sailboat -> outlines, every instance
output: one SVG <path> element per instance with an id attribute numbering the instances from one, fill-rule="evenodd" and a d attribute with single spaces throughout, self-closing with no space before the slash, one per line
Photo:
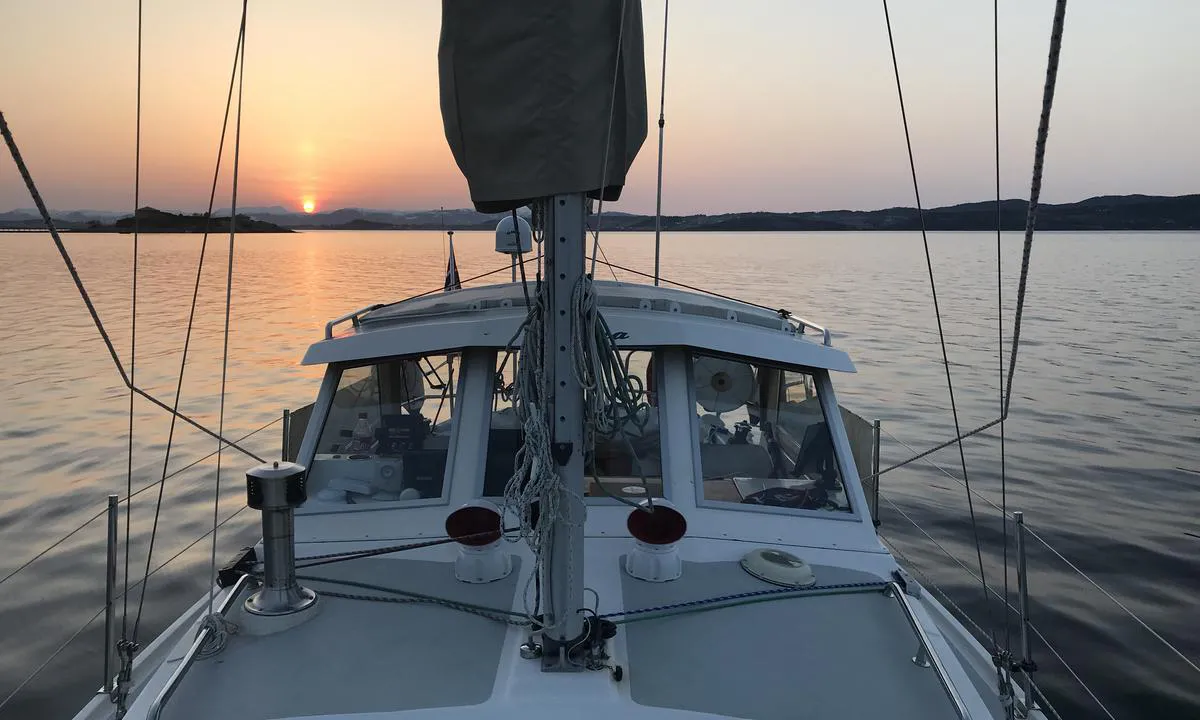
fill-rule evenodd
<path id="1" fill-rule="evenodd" d="M 445 132 L 478 211 L 506 214 L 497 230 L 497 249 L 513 258 L 519 280 L 462 288 L 451 251 L 443 292 L 363 308 L 330 321 L 302 361 L 326 369 L 295 456 L 247 470 L 247 504 L 262 514 L 263 541 L 229 559 L 214 579 L 216 585 L 150 644 L 123 658 L 122 673 L 76 716 L 80 720 L 108 718 L 605 718 L 1042 718 L 1019 666 L 1000 666 L 964 626 L 898 564 L 878 536 L 864 476 L 834 389 L 837 376 L 855 368 L 826 327 L 789 312 L 656 284 L 598 281 L 586 253 L 646 136 L 647 117 L 640 3 L 563 0 L 553 3 L 445 3 L 439 59 Z"/>

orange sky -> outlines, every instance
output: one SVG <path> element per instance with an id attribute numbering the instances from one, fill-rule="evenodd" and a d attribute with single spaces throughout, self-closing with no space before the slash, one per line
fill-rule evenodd
<path id="1" fill-rule="evenodd" d="M 668 66 L 665 213 L 882 207 L 912 202 L 881 7 L 876 3 L 691 2 L 673 4 Z M 436 60 L 440 2 L 253 0 L 250 6 L 240 188 L 241 205 L 281 204 L 297 210 L 311 197 L 319 210 L 341 207 L 418 208 L 468 205 L 467 190 L 444 141 L 438 109 Z M 1052 202 L 1108 193 L 1180 194 L 1200 190 L 1193 178 L 1200 156 L 1194 121 L 1200 114 L 1200 47 L 1190 35 L 1200 24 L 1200 3 L 1183 0 L 1091 0 L 1071 3 L 1043 197 Z M 54 208 L 132 208 L 136 1 L 44 0 L 6 3 L 0 30 L 0 105 L 48 202 Z M 897 0 L 891 7 L 924 198 L 929 205 L 985 199 L 993 193 L 992 104 L 990 4 Z M 142 203 L 172 209 L 202 209 L 207 199 L 241 2 L 167 0 L 145 4 Z M 1026 195 L 1051 12 L 1050 0 L 1002 2 L 1001 113 L 1005 196 Z M 653 131 L 634 169 L 620 211 L 653 211 L 655 138 Z M 662 2 L 645 3 L 651 116 L 657 115 Z M 10 161 L 0 160 L 0 209 L 32 206 Z"/>

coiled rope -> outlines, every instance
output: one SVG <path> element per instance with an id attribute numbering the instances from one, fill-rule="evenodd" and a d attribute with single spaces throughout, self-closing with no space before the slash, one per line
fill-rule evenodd
<path id="1" fill-rule="evenodd" d="M 555 524 L 559 522 L 578 522 L 562 516 L 560 498 L 565 497 L 583 507 L 583 501 L 577 492 L 565 487 L 552 454 L 552 438 L 546 415 L 550 393 L 544 365 L 545 331 L 549 286 L 539 282 L 535 294 L 529 298 L 529 310 L 521 327 L 507 345 L 509 352 L 513 352 L 518 337 L 524 332 L 512 389 L 512 408 L 523 430 L 523 441 L 515 456 L 514 473 L 506 484 L 501 513 L 514 515 L 518 522 L 518 532 L 508 539 L 526 543 L 534 557 L 535 567 L 527 579 L 522 593 L 527 617 L 532 620 L 537 614 L 539 599 L 529 593 L 543 566 L 544 555 L 550 547 Z M 556 621 L 556 625 L 566 621 L 563 614 Z"/>

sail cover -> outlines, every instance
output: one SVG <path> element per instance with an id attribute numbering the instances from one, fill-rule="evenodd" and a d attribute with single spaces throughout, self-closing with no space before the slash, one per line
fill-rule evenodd
<path id="1" fill-rule="evenodd" d="M 628 170 L 647 135 L 647 114 L 641 2 L 632 0 L 443 0 L 439 61 L 441 109 L 445 133 L 457 163 L 467 179 L 473 203 L 480 212 L 502 212 L 525 204 L 535 198 L 564 193 L 587 192 L 597 197 L 603 183 L 605 200 L 617 200 Z M 607 172 L 604 168 L 611 105 L 612 113 Z"/>

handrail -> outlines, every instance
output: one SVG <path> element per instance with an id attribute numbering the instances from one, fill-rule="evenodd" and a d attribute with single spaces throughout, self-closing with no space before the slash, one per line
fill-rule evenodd
<path id="1" fill-rule="evenodd" d="M 926 585 L 940 597 L 956 615 L 972 625 L 980 638 L 987 638 L 987 632 L 982 628 L 963 610 L 929 577 L 891 541 L 881 536 L 893 553 L 899 556 L 907 565 L 908 569 L 914 572 L 925 581 Z M 1114 716 L 1094 692 L 1043 634 L 1034 623 L 1030 622 L 1028 627 L 1037 637 L 1045 648 L 1053 654 L 1081 688 L 1096 704 L 1110 720 L 1115 720 Z M 911 517 L 900 511 L 903 516 L 950 559 L 956 563 L 967 575 L 979 582 L 979 577 L 932 537 Z M 1044 707 L 1049 706 L 1057 718 L 1062 716 L 1052 706 L 1027 671 L 1020 667 L 1018 671 L 1029 678 L 1031 686 L 1041 698 Z M 992 596 L 1001 601 L 1008 612 L 1019 614 L 1019 610 L 1001 596 L 999 592 L 989 586 L 988 589 Z M 895 509 L 899 510 L 890 499 L 885 498 Z"/>
<path id="2" fill-rule="evenodd" d="M 804 319 L 797 316 L 791 315 L 790 318 L 796 321 L 799 325 L 800 335 L 804 334 L 805 329 L 811 329 L 820 332 L 822 336 L 822 344 L 826 346 L 831 346 L 831 333 L 829 329 L 825 327 Z"/>
<path id="3" fill-rule="evenodd" d="M 358 326 L 359 316 L 378 309 L 385 306 L 381 303 L 377 303 L 359 309 L 336 318 L 326 323 L 325 330 L 325 339 L 331 339 L 333 336 L 333 328 L 340 324 L 349 321 L 356 327 Z"/>
<path id="4" fill-rule="evenodd" d="M 987 638 L 987 632 L 981 627 L 940 587 L 891 541 L 881 535 L 881 539 L 886 543 L 893 553 L 899 556 L 907 565 L 908 570 L 915 573 L 925 583 L 921 586 L 935 593 L 953 615 L 970 624 L 974 629 L 978 638 Z M 1082 688 L 1102 710 L 1110 720 L 1116 720 L 1113 716 L 1089 687 L 1043 635 L 1036 625 L 1030 622 L 1028 627 L 1054 655 Z M 1025 669 L 1017 667 L 1017 671 L 1029 677 L 1031 687 L 1041 710 L 1049 709 L 1055 718 L 1062 720 L 1061 714 L 1057 711 L 1041 689 Z M 1005 602 L 1007 610 L 1017 613 L 1018 609 Z M 993 590 L 992 593 L 1000 600 L 1000 595 Z"/>
<path id="5" fill-rule="evenodd" d="M 963 720 L 969 720 L 971 716 L 957 690 L 949 680 L 945 668 L 940 659 L 939 655 L 935 652 L 927 635 L 915 616 L 904 591 L 895 580 L 888 583 L 885 595 L 889 593 L 899 604 L 917 637 L 925 656 L 931 664 L 943 688 L 954 705 L 959 718 Z M 921 656 L 914 657 L 914 663 Z"/>
<path id="6" fill-rule="evenodd" d="M 165 685 L 160 691 L 151 705 L 147 713 L 147 719 L 152 720 L 160 720 L 161 714 L 166 704 L 170 700 L 187 671 L 195 661 L 200 650 L 212 632 L 211 626 L 205 624 L 197 635 L 184 657 L 177 666 Z M 240 596 L 250 576 L 242 575 L 234 585 L 218 607 L 216 612 L 222 616 L 226 615 L 236 599 Z"/>

